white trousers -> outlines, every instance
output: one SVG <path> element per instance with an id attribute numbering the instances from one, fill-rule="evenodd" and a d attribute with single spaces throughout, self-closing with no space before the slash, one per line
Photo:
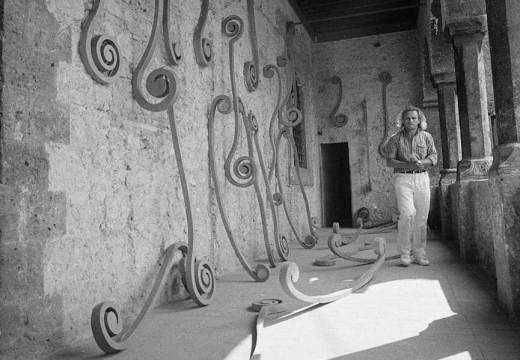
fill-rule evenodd
<path id="1" fill-rule="evenodd" d="M 417 257 L 421 257 L 425 256 L 425 251 L 427 235 L 427 221 L 430 204 L 430 180 L 427 172 L 413 174 L 395 173 L 394 185 L 399 213 L 397 242 L 399 254 L 408 254 L 412 253 Z"/>

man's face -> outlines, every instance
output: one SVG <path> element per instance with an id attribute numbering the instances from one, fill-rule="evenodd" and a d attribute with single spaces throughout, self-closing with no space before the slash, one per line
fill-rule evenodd
<path id="1" fill-rule="evenodd" d="M 418 128 L 419 122 L 419 117 L 417 111 L 413 110 L 414 111 L 408 111 L 403 114 L 403 124 L 406 130 L 411 132 L 415 132 Z"/>

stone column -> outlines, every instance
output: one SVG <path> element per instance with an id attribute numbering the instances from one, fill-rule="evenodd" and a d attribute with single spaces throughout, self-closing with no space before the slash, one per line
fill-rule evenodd
<path id="1" fill-rule="evenodd" d="M 493 236 L 496 278 L 499 301 L 509 312 L 513 318 L 520 319 L 520 174 L 520 62 L 520 2 L 515 0 L 488 0 L 487 5 L 492 66 L 495 102 L 498 146 L 494 150 L 494 161 L 490 173 L 490 180 L 493 194 L 492 198 L 495 202 L 493 210 Z"/>
<path id="2" fill-rule="evenodd" d="M 485 67 L 482 51 L 482 42 L 487 30 L 487 23 L 486 14 L 459 19 L 446 25 L 453 39 L 454 49 L 460 124 L 462 160 L 458 164 L 457 179 L 462 180 L 470 180 L 487 179 L 488 171 L 492 162 L 492 153 L 488 112 Z"/>
<path id="3" fill-rule="evenodd" d="M 439 181 L 440 201 L 440 208 L 442 239 L 451 241 L 456 239 L 456 234 L 455 223 L 451 210 L 451 200 L 449 194 L 449 186 L 454 184 L 456 180 L 457 170 L 457 166 L 461 158 L 461 146 L 459 120 L 458 104 L 455 75 L 454 71 L 445 73 L 439 73 L 431 75 L 433 82 L 437 90 L 439 107 L 439 118 L 441 134 L 442 159 L 443 169 L 440 170 L 441 176 Z"/>
<path id="4" fill-rule="evenodd" d="M 480 256 L 478 247 L 475 241 L 477 237 L 473 230 L 476 224 L 474 214 L 475 197 L 473 189 L 479 186 L 474 182 L 487 180 L 489 169 L 492 163 L 490 129 L 487 104 L 485 66 L 482 48 L 483 39 L 487 31 L 487 17 L 482 14 L 450 18 L 445 25 L 453 39 L 457 93 L 459 112 L 462 160 L 457 164 L 457 184 L 452 188 L 454 210 L 456 214 L 457 238 L 462 259 L 467 262 L 477 262 Z"/>

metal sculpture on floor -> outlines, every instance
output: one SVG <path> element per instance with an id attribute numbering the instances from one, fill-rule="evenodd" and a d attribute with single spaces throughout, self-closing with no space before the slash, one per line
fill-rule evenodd
<path id="1" fill-rule="evenodd" d="M 358 290 L 370 282 L 377 270 L 381 267 L 385 260 L 386 252 L 386 240 L 380 237 L 376 237 L 367 244 L 367 249 L 371 249 L 375 251 L 377 258 L 370 268 L 358 278 L 353 283 L 351 287 L 333 292 L 328 294 L 320 295 L 309 295 L 302 292 L 295 287 L 295 285 L 298 281 L 299 277 L 299 269 L 297 263 L 289 262 L 282 264 L 279 278 L 283 289 L 288 295 L 298 300 L 309 303 L 320 303 L 320 304 L 332 302 L 344 297 Z"/>
<path id="2" fill-rule="evenodd" d="M 329 116 L 329 118 L 332 124 L 337 127 L 342 127 L 346 125 L 348 121 L 347 115 L 338 112 L 342 100 L 343 92 L 343 87 L 341 79 L 339 76 L 333 76 L 325 80 L 329 83 L 338 85 L 338 96 L 335 104 Z"/>
<path id="3" fill-rule="evenodd" d="M 184 256 L 180 262 L 180 268 L 184 270 L 183 279 L 191 298 L 200 306 L 208 305 L 212 300 L 215 284 L 214 272 L 210 264 L 204 260 L 195 257 L 193 219 L 187 183 L 182 158 L 180 145 L 176 127 L 173 105 L 177 97 L 179 83 L 172 67 L 166 66 L 151 71 L 146 77 L 146 96 L 143 87 L 143 76 L 146 68 L 149 64 L 159 39 L 161 25 L 164 32 L 169 31 L 168 8 L 168 0 L 155 0 L 154 20 L 150 37 L 146 50 L 135 70 L 132 80 L 132 87 L 134 98 L 143 108 L 153 112 L 167 111 L 176 161 L 184 200 L 187 221 L 188 237 L 188 243 L 179 242 L 169 246 L 166 252 L 161 269 L 158 274 L 151 292 L 140 313 L 132 325 L 122 332 L 123 327 L 121 319 L 116 307 L 110 302 L 104 302 L 96 305 L 92 311 L 91 322 L 92 331 L 96 342 L 101 349 L 107 353 L 114 353 L 122 350 L 126 347 L 131 336 L 152 305 L 165 278 L 169 274 L 169 270 L 174 253 L 178 251 Z M 173 59 L 169 56 L 170 65 L 175 65 Z M 169 41 L 170 37 L 163 34 L 164 40 Z M 167 52 L 171 44 L 165 44 Z M 152 102 L 147 99 L 152 98 L 158 102 Z"/>
<path id="4" fill-rule="evenodd" d="M 115 37 L 107 35 L 94 35 L 93 30 L 93 22 L 96 16 L 100 6 L 101 0 L 94 0 L 86 18 L 82 21 L 80 38 L 79 43 L 79 53 L 86 70 L 93 79 L 101 84 L 106 85 L 112 82 L 119 71 L 121 58 Z"/>

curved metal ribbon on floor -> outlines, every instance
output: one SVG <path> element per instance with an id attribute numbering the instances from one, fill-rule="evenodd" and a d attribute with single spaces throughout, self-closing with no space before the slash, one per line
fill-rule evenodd
<path id="1" fill-rule="evenodd" d="M 187 183 L 182 160 L 179 141 L 176 129 L 173 104 L 177 96 L 177 88 L 179 83 L 175 74 L 170 67 L 163 67 L 150 72 L 146 80 L 146 89 L 150 97 L 161 100 L 156 103 L 148 101 L 143 92 L 142 83 L 144 70 L 148 65 L 156 47 L 161 19 L 164 32 L 168 21 L 168 14 L 164 12 L 164 7 L 168 0 L 156 0 L 153 27 L 149 43 L 132 79 L 133 94 L 137 102 L 144 108 L 154 112 L 167 111 L 170 124 L 172 139 L 184 201 L 187 220 L 188 234 L 188 244 L 181 242 L 176 243 L 168 247 L 163 263 L 148 297 L 141 311 L 130 327 L 123 333 L 122 321 L 115 305 L 110 302 L 103 302 L 96 305 L 92 311 L 91 320 L 91 327 L 96 342 L 101 349 L 107 353 L 114 353 L 125 349 L 131 336 L 146 314 L 153 303 L 160 288 L 169 272 L 168 270 L 172 264 L 173 254 L 179 249 L 183 254 L 185 284 L 192 299 L 200 306 L 208 305 L 211 301 L 214 292 L 215 282 L 213 270 L 210 264 L 203 260 L 196 259 L 194 253 L 194 242 L 193 221 Z"/>
<path id="2" fill-rule="evenodd" d="M 299 269 L 297 264 L 292 262 L 283 263 L 280 272 L 280 279 L 281 285 L 285 292 L 292 297 L 298 300 L 309 303 L 329 303 L 344 297 L 358 290 L 367 284 L 373 277 L 375 273 L 385 261 L 386 247 L 385 239 L 377 237 L 370 243 L 370 248 L 375 250 L 377 255 L 377 259 L 367 271 L 354 281 L 352 287 L 340 290 L 324 295 L 308 295 L 298 290 L 295 286 L 299 278 Z"/>
<path id="3" fill-rule="evenodd" d="M 364 221 L 368 221 L 368 215 L 365 217 L 361 216 L 357 217 L 357 220 L 359 227 L 353 236 L 346 243 L 341 234 L 339 233 L 340 229 L 338 223 L 334 223 L 333 234 L 328 239 L 328 247 L 334 255 L 327 255 L 319 258 L 314 261 L 314 264 L 318 266 L 331 266 L 335 265 L 334 259 L 335 260 L 339 258 L 355 262 L 367 264 L 374 263 L 377 259 L 360 258 L 353 255 L 355 255 L 362 251 L 370 250 L 370 244 L 358 244 L 355 248 L 348 251 L 343 251 L 342 247 L 356 242 L 361 234 L 377 233 L 381 233 L 382 231 L 387 229 L 387 227 L 379 228 L 378 230 L 368 231 L 364 231 Z M 398 255 L 386 256 L 386 260 L 391 260 L 399 258 Z"/>
<path id="4" fill-rule="evenodd" d="M 208 142 L 210 174 L 213 182 L 217 203 L 223 224 L 229 240 L 237 258 L 248 274 L 256 281 L 262 282 L 267 280 L 270 274 L 269 268 L 263 264 L 257 264 L 254 271 L 250 266 L 238 247 L 235 240 L 229 224 L 223 202 L 218 179 L 216 171 L 214 131 L 215 115 L 217 110 L 223 114 L 230 114 L 232 110 L 231 99 L 225 95 L 219 95 L 212 101 L 208 118 Z"/>
<path id="5" fill-rule="evenodd" d="M 122 320 L 116 305 L 111 302 L 103 302 L 98 304 L 93 308 L 91 316 L 91 326 L 94 338 L 98 346 L 106 353 L 116 353 L 123 350 L 127 347 L 131 337 L 138 326 L 144 318 L 153 304 L 173 263 L 174 255 L 177 251 L 181 251 L 184 257 L 186 256 L 188 244 L 182 242 L 178 242 L 171 245 L 166 249 L 160 270 L 156 276 L 152 289 L 142 309 L 136 318 L 124 333 L 122 331 L 123 327 Z"/>

